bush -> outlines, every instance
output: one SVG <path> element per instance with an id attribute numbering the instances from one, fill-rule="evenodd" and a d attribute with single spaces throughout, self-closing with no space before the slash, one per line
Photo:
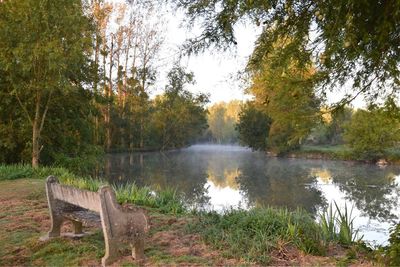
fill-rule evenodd
<path id="1" fill-rule="evenodd" d="M 385 155 L 385 150 L 394 146 L 400 141 L 400 137 L 399 132 L 393 129 L 398 129 L 400 123 L 398 117 L 397 112 L 392 112 L 392 108 L 386 106 L 382 107 L 371 107 L 367 110 L 359 110 L 354 114 L 349 123 L 345 126 L 344 139 L 354 151 L 356 157 L 360 159 L 373 160 L 379 159 Z"/>

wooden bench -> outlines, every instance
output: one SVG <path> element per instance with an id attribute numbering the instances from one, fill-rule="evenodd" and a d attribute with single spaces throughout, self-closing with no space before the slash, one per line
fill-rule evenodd
<path id="1" fill-rule="evenodd" d="M 98 192 L 93 192 L 85 190 L 81 190 L 73 187 L 59 184 L 58 179 L 53 176 L 49 176 L 46 181 L 46 190 L 51 220 L 51 226 L 50 230 L 43 240 L 60 236 L 62 223 L 66 220 L 72 221 L 74 230 L 73 236 L 83 236 L 82 224 L 101 227 L 103 231 L 105 243 L 105 255 L 102 259 L 102 266 L 109 265 L 117 260 L 120 255 L 119 248 L 121 242 L 129 244 L 132 248 L 132 257 L 136 260 L 144 260 L 144 240 L 148 227 L 147 219 L 144 213 L 139 210 L 124 210 L 116 201 L 116 197 L 114 191 L 108 186 L 101 187 Z"/>

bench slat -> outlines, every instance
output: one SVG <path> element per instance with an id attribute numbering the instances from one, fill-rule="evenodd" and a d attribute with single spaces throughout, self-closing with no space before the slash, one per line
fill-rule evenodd
<path id="1" fill-rule="evenodd" d="M 61 185 L 59 184 L 54 183 L 50 184 L 51 190 L 55 199 L 56 199 L 76 205 L 92 211 L 99 212 L 99 214 L 101 209 L 100 204 L 100 198 L 98 193 L 77 189 L 73 187 Z"/>

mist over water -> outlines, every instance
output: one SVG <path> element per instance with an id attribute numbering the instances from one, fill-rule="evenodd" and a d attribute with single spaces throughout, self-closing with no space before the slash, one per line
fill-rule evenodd
<path id="1" fill-rule="evenodd" d="M 172 186 L 185 193 L 188 201 L 192 206 L 208 209 L 221 210 L 229 208 L 249 208 L 255 206 L 267 206 L 286 207 L 292 210 L 299 207 L 315 214 L 335 200 L 342 208 L 346 202 L 348 206 L 354 206 L 353 214 L 356 218 L 354 222 L 356 226 L 360 228 L 360 234 L 364 235 L 364 240 L 377 244 L 382 244 L 387 241 L 389 227 L 399 221 L 400 209 L 400 166 L 388 166 L 383 168 L 373 165 L 350 162 L 278 158 L 268 157 L 262 152 L 254 152 L 250 149 L 238 146 L 220 145 L 195 145 L 185 149 L 166 152 L 135 153 L 131 154 L 125 153 L 107 155 L 104 176 L 114 183 L 127 183 L 134 182 L 140 185 L 147 185 L 163 187 Z"/>

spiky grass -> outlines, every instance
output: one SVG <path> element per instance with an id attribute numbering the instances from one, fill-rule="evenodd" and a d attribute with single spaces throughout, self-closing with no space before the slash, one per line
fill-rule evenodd
<path id="1" fill-rule="evenodd" d="M 319 215 L 319 223 L 321 227 L 323 236 L 325 241 L 328 242 L 333 241 L 338 242 L 343 245 L 348 246 L 355 242 L 357 242 L 363 238 L 358 236 L 359 230 L 354 227 L 353 206 L 350 210 L 345 202 L 344 208 L 340 209 L 337 203 L 335 201 L 329 205 L 328 209 Z M 333 205 L 335 206 L 335 210 L 333 210 Z"/>

